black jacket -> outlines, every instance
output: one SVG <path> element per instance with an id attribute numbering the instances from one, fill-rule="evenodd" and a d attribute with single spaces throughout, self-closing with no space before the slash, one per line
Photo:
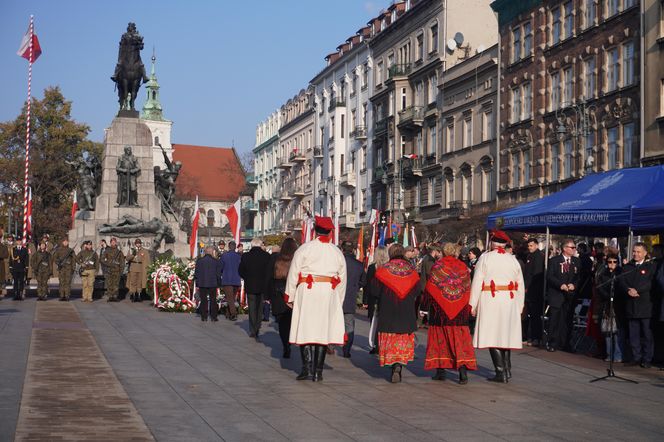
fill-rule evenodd
<path id="1" fill-rule="evenodd" d="M 360 288 L 366 286 L 366 275 L 363 264 L 352 255 L 344 254 L 347 268 L 347 280 L 346 291 L 343 306 L 343 314 L 350 314 L 355 313 L 357 305 L 357 294 Z"/>
<path id="2" fill-rule="evenodd" d="M 569 271 L 563 273 L 563 266 L 565 259 L 563 254 L 550 258 L 548 265 L 547 276 L 547 301 L 552 307 L 557 308 L 561 307 L 565 299 L 570 299 L 575 296 L 579 288 L 580 272 L 580 263 L 578 257 L 571 257 Z M 564 292 L 559 288 L 564 284 L 572 284 L 576 287 L 574 292 Z"/>
<path id="3" fill-rule="evenodd" d="M 363 292 L 363 304 L 368 305 L 376 302 L 377 298 L 377 294 L 375 294 L 375 284 L 374 282 L 376 270 L 376 265 L 373 263 L 368 266 L 366 276 L 366 283 Z"/>
<path id="4" fill-rule="evenodd" d="M 205 288 L 213 288 L 220 287 L 221 277 L 221 264 L 219 260 L 209 255 L 206 255 L 197 260 L 194 275 L 198 287 Z"/>
<path id="5" fill-rule="evenodd" d="M 293 309 L 289 308 L 283 298 L 286 284 L 286 279 L 276 279 L 274 276 L 275 263 L 279 255 L 280 254 L 276 253 L 271 255 L 267 266 L 266 275 L 266 286 L 265 297 L 270 300 L 272 313 L 274 316 L 291 313 Z"/>
<path id="6" fill-rule="evenodd" d="M 271 255 L 260 247 L 253 247 L 247 252 L 242 254 L 239 267 L 239 274 L 244 280 L 246 294 L 263 294 L 266 290 L 265 286 L 267 266 Z"/>
<path id="7" fill-rule="evenodd" d="M 13 274 L 20 274 L 25 273 L 28 267 L 29 263 L 29 257 L 27 247 L 23 247 L 19 250 L 16 246 L 12 250 L 11 258 L 9 263 L 10 267 L 10 272 Z"/>
<path id="8" fill-rule="evenodd" d="M 417 283 L 406 297 L 399 299 L 395 293 L 377 279 L 375 279 L 377 293 L 378 295 L 378 332 L 389 333 L 414 333 L 417 329 L 417 316 L 416 312 L 415 301 L 420 293 L 420 287 Z"/>
<path id="9" fill-rule="evenodd" d="M 530 300 L 540 300 L 543 298 L 544 271 L 545 258 L 544 253 L 540 250 L 536 250 L 537 251 L 528 254 L 526 260 L 523 274 L 524 278 L 526 298 Z"/>
<path id="10" fill-rule="evenodd" d="M 622 275 L 619 279 L 620 286 L 624 294 L 625 304 L 625 315 L 627 319 L 646 319 L 652 317 L 653 304 L 651 297 L 652 284 L 656 269 L 652 262 L 646 261 L 638 267 L 634 261 L 632 261 L 624 266 Z M 634 288 L 638 292 L 639 296 L 635 298 L 628 295 L 627 292 L 629 288 Z"/>

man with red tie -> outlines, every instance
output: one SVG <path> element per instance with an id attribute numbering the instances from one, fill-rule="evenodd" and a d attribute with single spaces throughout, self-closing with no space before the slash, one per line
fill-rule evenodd
<path id="1" fill-rule="evenodd" d="M 342 305 L 345 297 L 347 281 L 347 268 L 345 259 L 340 249 L 331 242 L 334 225 L 330 217 L 317 217 L 315 219 L 315 230 L 317 238 L 300 246 L 295 253 L 289 271 L 284 296 L 286 302 L 293 310 L 289 342 L 300 346 L 302 361 L 302 370 L 297 380 L 307 379 L 311 373 L 313 381 L 321 381 L 325 357 L 328 345 L 343 345 L 345 328 Z"/>
<path id="2" fill-rule="evenodd" d="M 547 274 L 547 302 L 549 306 L 549 320 L 547 350 L 551 352 L 562 349 L 571 350 L 569 342 L 573 324 L 573 318 L 580 275 L 580 262 L 576 255 L 576 247 L 573 239 L 566 239 L 563 243 L 562 254 L 549 258 Z"/>

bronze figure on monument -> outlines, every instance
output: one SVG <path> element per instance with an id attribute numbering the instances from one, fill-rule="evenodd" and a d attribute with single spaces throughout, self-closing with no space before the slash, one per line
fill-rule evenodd
<path id="1" fill-rule="evenodd" d="M 125 146 L 124 153 L 118 160 L 116 168 L 117 174 L 117 206 L 137 206 L 138 197 L 137 192 L 137 181 L 141 171 L 138 159 L 133 155 L 131 146 Z"/>

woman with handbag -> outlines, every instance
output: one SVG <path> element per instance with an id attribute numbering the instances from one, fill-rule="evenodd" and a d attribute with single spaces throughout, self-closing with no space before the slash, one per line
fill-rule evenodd
<path id="1" fill-rule="evenodd" d="M 619 265 L 619 257 L 615 251 L 611 251 L 606 254 L 604 267 L 598 273 L 596 277 L 596 287 L 600 302 L 599 307 L 599 318 L 601 326 L 601 332 L 605 337 L 607 358 L 604 360 L 609 361 L 612 355 L 612 339 L 613 341 L 613 362 L 622 362 L 624 333 L 624 312 L 622 306 L 622 298 L 619 294 L 619 285 L 616 279 L 623 269 Z M 613 304 L 610 302 L 613 297 Z"/>

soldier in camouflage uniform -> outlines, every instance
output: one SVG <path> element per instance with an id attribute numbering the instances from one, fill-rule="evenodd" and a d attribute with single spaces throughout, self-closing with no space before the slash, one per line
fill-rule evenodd
<path id="1" fill-rule="evenodd" d="M 93 300 L 94 283 L 96 274 L 99 269 L 99 261 L 97 253 L 92 248 L 92 242 L 88 240 L 83 243 L 83 248 L 77 257 L 77 262 L 80 266 L 80 270 L 82 281 L 82 302 L 92 302 Z"/>
<path id="2" fill-rule="evenodd" d="M 69 247 L 68 239 L 64 238 L 62 241 L 60 246 L 55 249 L 53 256 L 54 266 L 58 274 L 59 284 L 59 291 L 60 301 L 68 301 L 71 293 L 71 282 L 75 267 L 75 253 L 73 249 Z"/>
<path id="3" fill-rule="evenodd" d="M 31 265 L 38 284 L 37 289 L 38 300 L 45 301 L 48 296 L 48 281 L 52 273 L 52 265 L 51 254 L 47 249 L 47 243 L 41 242 L 37 251 L 32 257 L 32 261 Z"/>
<path id="4" fill-rule="evenodd" d="M 110 243 L 110 247 L 106 248 L 101 259 L 102 265 L 105 268 L 104 273 L 106 286 L 107 302 L 118 302 L 118 297 L 120 278 L 125 265 L 125 257 L 124 255 L 117 246 L 117 238 L 111 238 Z"/>

